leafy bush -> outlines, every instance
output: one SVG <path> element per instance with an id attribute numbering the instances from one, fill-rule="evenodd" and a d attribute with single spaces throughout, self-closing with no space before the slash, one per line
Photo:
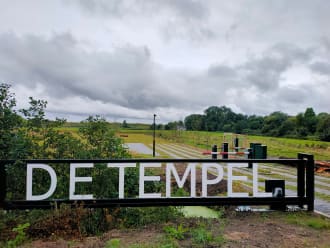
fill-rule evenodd
<path id="1" fill-rule="evenodd" d="M 191 232 L 194 243 L 201 244 L 205 246 L 206 245 L 214 239 L 212 233 L 209 231 L 204 227 L 199 227 L 197 228 L 192 230 Z"/>
<path id="2" fill-rule="evenodd" d="M 132 226 L 134 227 L 143 226 L 151 223 L 156 224 L 165 222 L 176 219 L 183 216 L 181 212 L 178 208 L 174 207 L 146 207 L 144 208 L 122 208 L 118 217 L 122 220 L 123 225 L 128 227 Z"/>
<path id="3" fill-rule="evenodd" d="M 120 246 L 120 239 L 110 239 L 112 240 L 108 240 L 105 245 L 105 248 L 119 248 Z"/>
<path id="4" fill-rule="evenodd" d="M 14 248 L 24 243 L 27 239 L 26 233 L 25 230 L 31 225 L 28 223 L 24 223 L 26 224 L 20 224 L 15 228 L 12 229 L 13 232 L 16 232 L 16 237 L 14 239 L 7 242 L 6 247 L 10 248 Z"/>
<path id="5" fill-rule="evenodd" d="M 165 233 L 171 238 L 177 239 L 179 240 L 183 240 L 185 237 L 186 232 L 187 234 L 188 228 L 184 228 L 182 224 L 180 224 L 176 227 L 170 226 L 165 226 L 164 229 Z"/>

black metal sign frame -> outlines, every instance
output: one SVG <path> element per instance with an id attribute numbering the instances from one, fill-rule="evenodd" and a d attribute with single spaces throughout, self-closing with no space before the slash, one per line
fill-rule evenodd
<path id="1" fill-rule="evenodd" d="M 21 162 L 33 164 L 34 163 L 69 163 L 160 163 L 254 163 L 271 163 L 293 165 L 297 167 L 297 196 L 273 197 L 181 197 L 159 198 L 140 198 L 112 199 L 78 200 L 80 201 L 63 199 L 34 201 L 20 200 L 6 200 L 6 181 L 7 177 L 5 168 L 16 162 L 15 160 L 0 160 L 0 208 L 7 209 L 32 209 L 36 208 L 43 209 L 49 209 L 64 203 L 73 206 L 79 205 L 84 207 L 91 208 L 122 207 L 135 207 L 158 206 L 199 206 L 222 205 L 281 205 L 279 206 L 296 205 L 302 207 L 307 206 L 307 211 L 314 211 L 314 159 L 313 155 L 299 153 L 297 159 L 133 159 L 111 160 L 48 160 L 44 159 L 40 160 L 25 160 Z"/>

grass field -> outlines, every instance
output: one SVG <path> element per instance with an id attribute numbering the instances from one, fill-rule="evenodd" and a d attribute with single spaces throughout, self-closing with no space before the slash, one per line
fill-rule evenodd
<path id="1" fill-rule="evenodd" d="M 240 143 L 240 147 L 249 147 L 249 143 L 262 143 L 263 145 L 267 145 L 268 152 L 268 156 L 273 157 L 279 157 L 296 158 L 299 152 L 313 154 L 317 160 L 330 160 L 330 142 L 315 141 L 285 138 L 280 138 L 260 136 L 239 135 Z M 232 139 L 237 136 L 216 132 L 204 132 L 182 131 L 160 131 L 156 130 L 156 143 L 172 142 L 177 143 L 182 143 L 208 150 L 215 144 L 220 148 L 223 141 L 228 142 L 230 147 L 232 147 Z M 128 135 L 128 137 L 124 138 L 125 142 L 134 142 L 143 143 L 147 145 L 152 143 L 152 138 L 153 132 L 150 130 L 121 130 L 118 133 L 119 136 L 123 134 Z"/>
<path id="2" fill-rule="evenodd" d="M 273 157 L 296 158 L 299 152 L 313 154 L 316 160 L 330 160 L 330 142 L 297 139 L 247 135 L 237 135 L 240 141 L 239 146 L 248 148 L 250 143 L 260 143 L 267 146 L 268 154 L 269 157 Z M 156 130 L 156 143 L 164 143 L 168 142 L 181 143 L 208 150 L 215 144 L 220 147 L 223 142 L 228 142 L 231 150 L 233 147 L 233 140 L 236 135 L 217 132 L 191 131 L 160 130 Z M 152 144 L 153 134 L 153 130 L 146 130 L 147 125 L 141 124 L 130 124 L 130 128 L 122 129 L 119 123 L 115 123 L 110 125 L 110 126 L 116 133 L 118 137 L 123 138 L 125 143 L 143 143 L 147 145 Z M 60 130 L 71 132 L 72 134 L 76 133 L 81 125 L 79 122 L 76 125 L 72 124 L 60 128 Z M 129 137 L 121 137 L 126 135 Z"/>

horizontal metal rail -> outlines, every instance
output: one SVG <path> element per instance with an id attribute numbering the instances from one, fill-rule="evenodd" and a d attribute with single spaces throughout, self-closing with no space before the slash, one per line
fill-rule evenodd
<path id="1" fill-rule="evenodd" d="M 0 208 L 7 209 L 26 209 L 41 208 L 45 209 L 54 208 L 60 204 L 68 204 L 72 206 L 79 206 L 93 208 L 116 207 L 134 207 L 157 206 L 195 206 L 202 205 L 206 206 L 215 205 L 277 205 L 281 206 L 289 205 L 308 206 L 308 210 L 312 211 L 314 208 L 314 160 L 312 155 L 299 153 L 297 159 L 44 159 L 22 160 L 0 160 Z M 18 162 L 23 165 L 28 164 L 61 164 L 80 163 L 92 163 L 97 164 L 114 163 L 118 164 L 131 163 L 197 163 L 201 164 L 206 163 L 222 163 L 226 164 L 235 163 L 249 164 L 256 163 L 267 163 L 293 165 L 297 166 L 297 197 L 203 197 L 179 197 L 145 198 L 105 199 L 83 200 L 76 201 L 65 199 L 59 199 L 35 201 L 19 200 L 6 200 L 6 183 L 7 177 L 5 168 Z"/>
<path id="2" fill-rule="evenodd" d="M 215 155 L 213 154 L 222 155 L 248 155 L 251 153 L 249 152 L 218 152 L 206 151 L 201 154 L 203 155 Z"/>
<path id="3" fill-rule="evenodd" d="M 36 208 L 43 209 L 50 209 L 61 204 L 67 204 L 73 206 L 79 206 L 87 208 L 122 207 L 136 207 L 159 206 L 197 206 L 232 205 L 274 205 L 272 204 L 290 205 L 307 204 L 308 202 L 307 198 L 302 199 L 298 197 L 287 197 L 283 198 L 265 197 L 261 198 L 255 197 L 213 197 L 201 198 L 197 197 L 193 198 L 183 197 L 173 197 L 169 198 L 143 198 L 121 199 L 109 199 L 87 200 L 71 201 L 73 200 L 58 200 L 50 201 L 52 200 L 34 201 L 6 201 L 4 207 L 6 209 L 32 209 Z"/>
<path id="4" fill-rule="evenodd" d="M 289 164 L 302 164 L 304 163 L 302 159 L 33 159 L 31 160 L 1 160 L 0 163 L 2 165 L 11 164 L 15 163 L 19 161 L 24 164 L 29 163 L 50 163 L 48 164 L 57 163 L 115 163 L 195 163 L 193 162 L 200 163 L 266 163 Z"/>

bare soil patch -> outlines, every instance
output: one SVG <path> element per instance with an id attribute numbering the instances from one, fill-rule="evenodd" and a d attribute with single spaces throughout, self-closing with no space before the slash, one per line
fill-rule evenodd
<path id="1" fill-rule="evenodd" d="M 286 215 L 290 215 L 291 213 L 258 214 L 254 213 L 241 213 L 233 217 L 228 219 L 229 223 L 225 228 L 225 238 L 227 242 L 224 247 L 330 247 L 329 230 L 320 230 L 293 224 L 289 224 L 285 221 Z"/>
<path id="2" fill-rule="evenodd" d="M 162 225 L 151 225 L 136 229 L 114 229 L 98 237 L 85 237 L 78 240 L 65 240 L 60 238 L 44 240 L 36 240 L 23 246 L 26 247 L 105 247 L 111 243 L 111 240 L 115 240 L 119 245 L 118 247 L 330 247 L 330 229 L 316 229 L 311 227 L 294 224 L 290 224 L 286 221 L 287 217 L 294 213 L 284 213 L 274 212 L 270 213 L 234 212 L 230 210 L 224 218 L 206 220 L 198 218 L 181 219 L 174 223 L 166 223 Z M 202 226 L 208 232 L 212 234 L 213 239 L 206 244 L 200 243 L 196 243 L 195 238 L 188 232 Z M 164 231 L 164 226 L 170 226 L 177 227 L 180 225 L 187 229 L 184 239 L 178 240 L 169 238 Z"/>

